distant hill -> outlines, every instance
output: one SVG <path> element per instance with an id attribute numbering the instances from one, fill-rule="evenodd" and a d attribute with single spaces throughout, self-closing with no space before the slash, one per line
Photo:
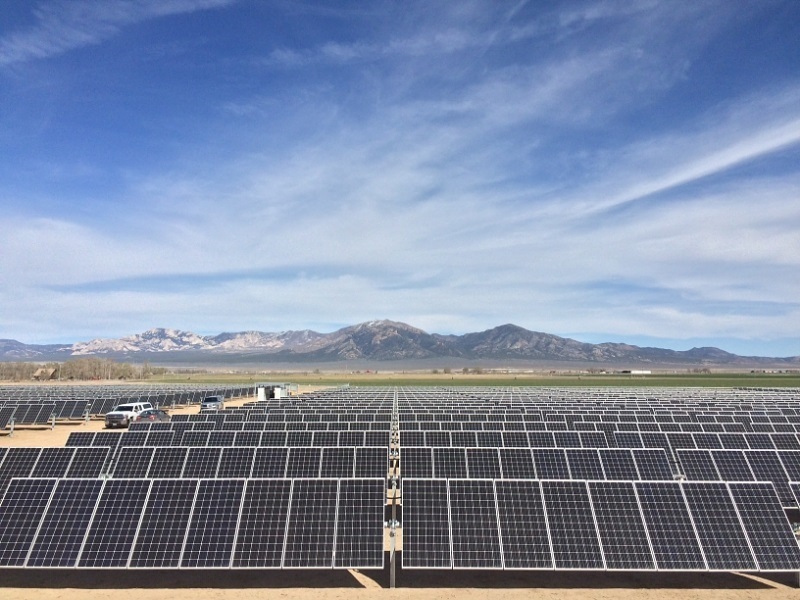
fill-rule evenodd
<path id="1" fill-rule="evenodd" d="M 268 362 L 316 363 L 346 361 L 419 361 L 446 359 L 614 364 L 744 365 L 783 365 L 787 368 L 800 368 L 800 357 L 779 358 L 738 356 L 716 348 L 698 348 L 682 351 L 617 343 L 590 344 L 550 334 L 532 331 L 512 324 L 502 325 L 485 331 L 460 335 L 431 334 L 407 324 L 388 320 L 379 320 L 358 324 L 325 334 L 307 330 L 272 333 L 252 331 L 205 336 L 181 330 L 158 328 L 118 339 L 98 339 L 66 345 L 31 345 L 12 340 L 0 340 L 0 361 L 35 361 L 62 360 L 83 356 L 97 356 L 136 361 L 150 360 L 165 362 L 171 359 L 197 359 L 204 362 L 216 358 L 228 363 L 255 359 Z"/>

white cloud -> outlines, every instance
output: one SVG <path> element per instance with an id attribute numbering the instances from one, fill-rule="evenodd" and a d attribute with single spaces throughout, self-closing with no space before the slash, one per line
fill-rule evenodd
<path id="1" fill-rule="evenodd" d="M 149 19 L 221 7 L 230 4 L 236 0 L 103 0 L 99 2 L 94 0 L 53 0 L 38 5 L 34 10 L 35 25 L 29 29 L 7 34 L 0 39 L 0 67 L 35 59 L 49 58 L 80 47 L 98 44 L 118 34 L 121 28 Z"/>

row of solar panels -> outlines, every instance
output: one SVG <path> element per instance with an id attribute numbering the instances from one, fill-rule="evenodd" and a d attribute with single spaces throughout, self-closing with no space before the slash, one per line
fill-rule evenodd
<path id="1" fill-rule="evenodd" d="M 498 448 L 414 447 L 401 447 L 400 452 L 400 474 L 405 478 L 434 478 L 453 479 L 457 478 L 508 479 L 613 479 L 636 480 L 642 479 L 659 480 L 673 478 L 673 471 L 666 453 L 661 449 L 620 449 Z"/>
<path id="2" fill-rule="evenodd" d="M 169 429 L 169 430 L 152 429 L 121 432 L 71 432 L 67 442 L 67 446 L 196 446 L 378 446 L 389 447 L 389 430 L 382 431 L 300 432 L 270 431 L 222 431 Z"/>
<path id="3" fill-rule="evenodd" d="M 676 475 L 690 480 L 707 481 L 767 481 L 772 482 L 784 507 L 797 508 L 799 503 L 789 486 L 789 481 L 800 481 L 800 451 L 750 450 L 694 450 L 678 451 L 678 463 L 671 462 L 663 449 L 633 448 L 568 449 L 550 448 L 499 448 L 403 447 L 400 451 L 400 472 L 403 477 L 422 478 L 560 479 L 654 480 L 659 479 L 671 479 Z"/>
<path id="4" fill-rule="evenodd" d="M 173 423 L 195 423 L 194 429 L 217 429 L 238 430 L 242 429 L 257 430 L 302 431 L 338 431 L 357 430 L 361 431 L 376 430 L 388 430 L 391 425 L 390 420 L 382 421 L 346 421 L 324 422 L 275 422 L 260 418 L 262 415 L 253 416 L 243 419 L 239 419 L 237 414 L 225 411 L 216 415 L 218 419 L 180 419 L 174 417 L 190 417 L 202 415 L 175 415 L 172 420 Z M 142 424 L 143 428 L 148 425 Z"/>
<path id="5" fill-rule="evenodd" d="M 641 432 L 684 432 L 688 433 L 717 432 L 744 433 L 796 433 L 800 427 L 798 423 L 747 423 L 733 422 L 691 423 L 614 422 L 602 421 L 543 421 L 539 420 L 523 421 L 471 421 L 449 420 L 447 421 L 409 421 L 401 423 L 400 429 L 410 431 L 420 430 L 425 431 L 496 430 L 555 431 L 572 430 L 613 432 L 618 431 Z"/>
<path id="6" fill-rule="evenodd" d="M 254 387 L 234 387 L 205 388 L 181 392 L 165 392 L 157 393 L 153 390 L 144 390 L 138 393 L 129 389 L 110 395 L 101 395 L 100 390 L 94 391 L 96 395 L 80 398 L 70 398 L 66 395 L 59 396 L 52 394 L 39 396 L 19 394 L 12 398 L 0 395 L 0 428 L 5 427 L 12 416 L 16 424 L 46 424 L 54 413 L 57 418 L 82 418 L 87 412 L 91 415 L 104 415 L 120 404 L 135 402 L 150 402 L 154 405 L 167 408 L 180 405 L 197 404 L 207 395 L 223 395 L 228 398 L 236 398 L 254 395 Z M 3 418 L 7 419 L 4 425 Z"/>
<path id="7" fill-rule="evenodd" d="M 321 448 L 299 447 L 213 447 L 209 446 L 195 447 L 168 446 L 164 447 L 123 447 L 116 450 L 106 447 L 92 446 L 87 447 L 33 448 L 3 448 L 0 458 L 0 496 L 13 477 L 42 477 L 65 478 L 110 476 L 116 478 L 219 478 L 378 477 L 386 478 L 388 471 L 388 449 L 384 447 L 337 447 Z"/>
<path id="8" fill-rule="evenodd" d="M 210 480 L 188 479 L 28 479 L 14 479 L 0 504 L 0 567 L 93 568 L 257 568 L 382 568 L 383 562 L 384 479 L 222 479 Z"/>
<path id="9" fill-rule="evenodd" d="M 658 482 L 469 480 L 405 479 L 402 484 L 403 508 L 403 541 L 402 564 L 403 568 L 474 569 L 638 570 L 793 571 L 800 569 L 800 548 L 770 483 L 698 483 Z"/>
<path id="10" fill-rule="evenodd" d="M 254 385 L 222 386 L 210 386 L 206 384 L 156 384 L 148 386 L 130 385 L 102 385 L 50 386 L 46 385 L 26 386 L 0 386 L 0 401 L 11 400 L 18 400 L 34 402 L 49 402 L 57 400 L 89 400 L 109 398 L 119 401 L 135 401 L 139 399 L 162 398 L 195 398 L 210 395 L 255 396 L 255 389 Z"/>
<path id="11" fill-rule="evenodd" d="M 568 423 L 588 421 L 598 422 L 657 423 L 734 423 L 773 423 L 800 422 L 800 416 L 794 408 L 768 413 L 764 412 L 702 411 L 689 412 L 683 407 L 668 411 L 659 410 L 641 411 L 609 411 L 587 407 L 582 411 L 578 408 L 567 409 L 563 407 L 554 411 L 536 409 L 527 411 L 502 407 L 489 411 L 482 408 L 482 404 L 461 404 L 456 406 L 431 409 L 421 412 L 410 412 L 402 408 L 398 410 L 400 422 L 455 421 L 526 421 L 563 422 Z M 296 413 L 283 409 L 279 414 L 292 415 Z"/>
<path id="12" fill-rule="evenodd" d="M 691 448 L 782 449 L 800 449 L 800 439 L 797 434 L 713 433 L 611 432 L 610 437 L 603 431 L 423 431 L 400 431 L 401 445 L 527 447 L 661 447 L 667 449 Z"/>

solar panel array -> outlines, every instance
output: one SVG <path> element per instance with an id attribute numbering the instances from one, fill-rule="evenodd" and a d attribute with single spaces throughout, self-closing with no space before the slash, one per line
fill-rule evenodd
<path id="1" fill-rule="evenodd" d="M 54 386 L 49 385 L 19 386 L 0 385 L 0 430 L 7 428 L 13 419 L 14 426 L 47 425 L 53 420 L 75 420 L 84 418 L 89 415 L 103 415 L 122 403 L 150 402 L 155 406 L 172 407 L 199 403 L 206 395 L 222 395 L 227 398 L 239 398 L 255 395 L 255 386 L 212 386 L 197 384 L 182 384 L 174 385 L 152 384 L 154 385 Z"/>
<path id="2" fill-rule="evenodd" d="M 800 567 L 800 550 L 783 508 L 797 508 L 800 476 L 800 404 L 797 390 L 616 390 L 582 389 L 399 390 L 399 472 L 402 476 L 404 569 L 540 569 L 573 570 L 788 571 Z"/>
<path id="3" fill-rule="evenodd" d="M 271 400 L 167 423 L 141 424 L 126 431 L 73 432 L 64 448 L 14 448 L 0 452 L 0 545 L 10 549 L 0 560 L 3 567 L 136 568 L 382 568 L 384 560 L 384 519 L 389 453 L 391 395 L 388 399 L 340 400 L 301 398 L 290 401 Z"/>
<path id="4" fill-rule="evenodd" d="M 482 569 L 774 571 L 800 570 L 800 552 L 784 509 L 797 509 L 800 490 L 800 407 L 797 390 L 755 390 L 343 388 L 251 403 L 212 414 L 180 415 L 168 423 L 136 423 L 128 431 L 73 432 L 65 448 L 0 448 L 0 566 L 94 568 L 382 568 L 384 559 L 384 520 L 387 502 L 402 510 L 401 563 L 405 569 Z M 400 494 L 386 491 L 398 483 Z"/>
<path id="5" fill-rule="evenodd" d="M 27 478 L 13 480 L 0 504 L 0 567 L 124 568 L 288 568 L 292 567 L 379 568 L 383 566 L 384 479 L 301 479 L 69 479 Z"/>

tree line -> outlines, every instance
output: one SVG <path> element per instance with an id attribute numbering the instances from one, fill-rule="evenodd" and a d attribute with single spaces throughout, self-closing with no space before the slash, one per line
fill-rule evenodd
<path id="1" fill-rule="evenodd" d="M 162 367 L 154 367 L 146 362 L 139 365 L 127 363 L 121 363 L 108 359 L 87 357 L 68 360 L 64 362 L 33 363 L 27 362 L 0 362 L 0 380 L 9 381 L 29 381 L 34 379 L 34 374 L 40 369 L 54 369 L 54 375 L 52 379 L 72 381 L 111 380 L 122 380 L 126 379 L 145 380 L 151 376 L 164 374 L 167 370 Z"/>

